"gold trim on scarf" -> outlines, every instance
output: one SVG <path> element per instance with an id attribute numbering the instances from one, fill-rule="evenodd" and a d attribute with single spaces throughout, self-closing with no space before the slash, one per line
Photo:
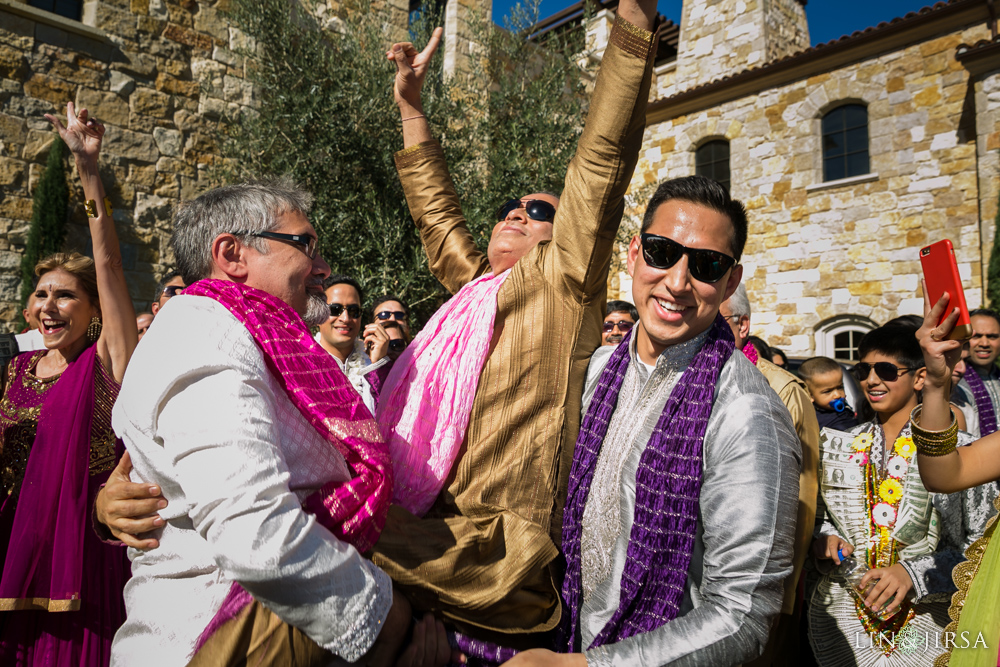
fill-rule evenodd
<path id="1" fill-rule="evenodd" d="M 989 521 L 982 537 L 971 544 L 965 551 L 966 561 L 960 563 L 953 569 L 952 578 L 958 590 L 953 594 L 951 604 L 949 608 L 949 616 L 952 620 L 946 627 L 942 635 L 942 641 L 947 632 L 953 633 L 957 632 L 959 621 L 967 595 L 974 579 L 978 572 L 982 559 L 986 552 L 990 540 L 996 528 L 998 516 L 994 516 Z M 947 667 L 950 661 L 951 653 L 951 647 L 945 652 L 938 656 L 934 663 L 934 667 Z M 994 505 L 1000 512 L 1000 496 L 994 500 Z"/>
<path id="2" fill-rule="evenodd" d="M 79 597 L 67 600 L 53 600 L 49 598 L 39 597 L 34 598 L 0 598 L 0 611 L 13 611 L 30 610 L 54 612 L 59 612 L 76 611 L 80 610 L 81 601 Z"/>

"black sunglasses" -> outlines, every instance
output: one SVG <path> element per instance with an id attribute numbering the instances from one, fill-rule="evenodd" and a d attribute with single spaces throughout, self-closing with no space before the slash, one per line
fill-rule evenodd
<path id="1" fill-rule="evenodd" d="M 666 237 L 645 233 L 640 234 L 643 257 L 648 265 L 656 269 L 669 269 L 680 260 L 681 256 L 685 254 L 689 257 L 689 271 L 692 277 L 701 282 L 708 283 L 718 282 L 738 262 L 735 258 L 720 252 L 704 249 L 688 248 Z"/>
<path id="2" fill-rule="evenodd" d="M 345 305 L 338 303 L 329 303 L 329 310 L 332 317 L 339 317 L 344 311 L 346 309 L 348 317 L 352 319 L 358 319 L 361 314 L 361 308 L 358 304 Z"/>
<path id="3" fill-rule="evenodd" d="M 871 364 L 864 362 L 859 362 L 852 369 L 858 381 L 867 380 L 873 368 L 878 377 L 883 381 L 890 382 L 897 380 L 899 376 L 918 369 L 906 367 L 900 368 L 889 362 L 878 362 Z"/>
<path id="4" fill-rule="evenodd" d="M 380 320 L 388 320 L 392 318 L 398 321 L 405 321 L 407 317 L 406 313 L 402 311 L 392 311 L 384 310 L 386 311 L 381 311 L 376 314 L 376 318 Z"/>
<path id="5" fill-rule="evenodd" d="M 315 259 L 318 251 L 318 240 L 316 237 L 309 235 L 289 234 L 265 231 L 261 232 L 238 231 L 231 234 L 238 236 L 246 236 L 270 239 L 301 246 L 305 254 L 311 259 Z"/>
<path id="6" fill-rule="evenodd" d="M 168 298 L 171 298 L 182 292 L 185 286 L 172 285 L 168 285 L 163 288 L 162 295 Z"/>
<path id="7" fill-rule="evenodd" d="M 556 210 L 555 206 L 543 200 L 533 200 L 511 199 L 498 209 L 496 219 L 499 221 L 505 220 L 511 211 L 524 207 L 527 215 L 532 220 L 549 222 L 553 222 Z"/>
<path id="8" fill-rule="evenodd" d="M 628 332 L 634 325 L 634 323 L 626 320 L 621 320 L 616 322 L 611 322 L 605 321 L 603 324 L 603 331 L 606 333 L 610 332 L 617 326 L 621 332 Z"/>

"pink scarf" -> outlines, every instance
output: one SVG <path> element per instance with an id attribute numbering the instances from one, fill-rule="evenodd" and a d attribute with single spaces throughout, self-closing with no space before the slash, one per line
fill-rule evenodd
<path id="1" fill-rule="evenodd" d="M 419 517 L 427 512 L 440 491 L 464 440 L 481 371 L 489 352 L 497 309 L 496 297 L 510 270 L 499 275 L 487 274 L 467 284 L 438 310 L 396 362 L 383 387 L 376 417 L 389 448 L 395 482 L 393 501 Z"/>
<path id="2" fill-rule="evenodd" d="M 209 297 L 219 302 L 246 327 L 263 353 L 268 368 L 282 384 L 290 400 L 315 429 L 342 454 L 354 476 L 347 482 L 330 482 L 305 499 L 303 507 L 338 538 L 365 552 L 375 544 L 385 523 L 393 487 L 388 451 L 380 436 L 371 414 L 333 358 L 316 343 L 302 319 L 288 304 L 260 290 L 229 281 L 203 280 L 186 288 L 184 294 Z M 253 600 L 251 596 L 235 582 L 221 608 L 199 639 L 198 648 L 223 624 L 234 617 Z"/>
<path id="3" fill-rule="evenodd" d="M 752 343 L 748 341 L 742 349 L 743 353 L 754 366 L 756 366 L 759 358 L 759 356 L 755 348 Z"/>

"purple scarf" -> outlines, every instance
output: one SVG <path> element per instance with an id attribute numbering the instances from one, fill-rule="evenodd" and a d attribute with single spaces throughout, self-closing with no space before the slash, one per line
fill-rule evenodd
<path id="1" fill-rule="evenodd" d="M 964 377 L 972 391 L 979 417 L 980 437 L 984 437 L 998 430 L 995 410 L 984 382 L 977 371 L 969 364 L 968 369 Z"/>
<path id="2" fill-rule="evenodd" d="M 702 476 L 702 446 L 714 402 L 715 387 L 722 368 L 735 349 L 734 338 L 726 321 L 718 315 L 706 340 L 671 393 L 641 459 L 636 475 L 636 507 L 621 585 L 620 607 L 594 640 L 592 648 L 650 631 L 677 617 L 686 581 L 696 534 Z M 628 334 L 606 364 L 582 424 L 571 468 L 562 540 L 567 569 L 562 591 L 566 610 L 564 631 L 567 651 L 580 652 L 579 616 L 582 600 L 580 547 L 583 515 L 597 461 L 629 365 Z"/>
<path id="3" fill-rule="evenodd" d="M 95 345 L 91 345 L 69 364 L 49 392 L 39 414 L 36 436 L 29 456 L 13 520 L 9 543 L 1 546 L 6 551 L 0 583 L 0 610 L 74 611 L 80 609 L 84 556 L 84 531 L 89 530 L 88 511 L 88 491 L 91 426 L 94 409 L 94 376 L 97 359 Z"/>

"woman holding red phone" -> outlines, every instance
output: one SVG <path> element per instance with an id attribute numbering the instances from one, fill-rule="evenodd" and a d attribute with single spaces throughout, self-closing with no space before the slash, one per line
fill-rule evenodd
<path id="1" fill-rule="evenodd" d="M 919 469 L 923 483 L 928 490 L 941 493 L 951 493 L 1000 480 L 1000 431 L 981 438 L 970 445 L 956 449 L 958 429 L 949 405 L 953 369 L 961 357 L 963 340 L 950 338 L 962 309 L 956 307 L 942 320 L 949 307 L 949 293 L 942 295 L 932 308 L 925 289 L 925 319 L 917 334 L 924 356 L 927 370 L 922 403 L 912 414 L 913 440 L 917 447 Z M 945 631 L 957 633 L 949 664 L 953 667 L 996 667 L 998 663 L 998 645 L 1000 637 L 1000 540 L 992 539 L 997 527 L 994 518 L 984 533 L 966 552 L 968 561 L 957 566 L 953 574 L 958 591 L 953 598 L 950 613 L 955 622 Z"/>

